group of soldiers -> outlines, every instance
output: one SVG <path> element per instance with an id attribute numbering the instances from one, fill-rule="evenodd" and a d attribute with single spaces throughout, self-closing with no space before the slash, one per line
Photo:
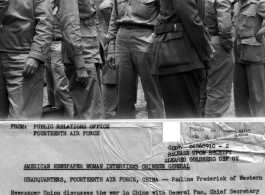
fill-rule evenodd
<path id="1" fill-rule="evenodd" d="M 63 109 L 64 115 L 62 119 L 134 119 L 136 115 L 135 105 L 137 98 L 138 81 L 140 80 L 143 88 L 148 118 L 152 119 L 175 118 L 221 117 L 230 106 L 232 85 L 234 90 L 235 113 L 237 117 L 265 117 L 265 57 L 263 40 L 265 31 L 263 23 L 265 16 L 265 1 L 261 0 L 107 0 L 100 2 L 93 0 L 0 0 L 0 20 L 1 24 L 0 45 L 0 119 L 40 119 L 42 114 L 44 78 L 46 78 L 49 104 Z"/>

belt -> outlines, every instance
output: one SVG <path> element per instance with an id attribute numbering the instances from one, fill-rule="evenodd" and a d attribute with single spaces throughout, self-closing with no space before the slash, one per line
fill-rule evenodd
<path id="1" fill-rule="evenodd" d="M 60 37 L 53 37 L 53 41 L 62 41 L 62 38 Z"/>
<path id="2" fill-rule="evenodd" d="M 157 25 L 155 28 L 155 34 L 162 34 L 170 32 L 181 32 L 185 31 L 183 27 L 182 23 L 169 23 L 165 24 Z"/>
<path id="3" fill-rule="evenodd" d="M 149 29 L 154 30 L 154 26 L 143 24 L 135 24 L 125 23 L 121 23 L 121 26 L 119 27 L 124 28 L 129 30 L 134 29 Z"/>

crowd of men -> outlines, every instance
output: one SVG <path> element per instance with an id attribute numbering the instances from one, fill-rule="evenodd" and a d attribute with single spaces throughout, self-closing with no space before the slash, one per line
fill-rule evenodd
<path id="1" fill-rule="evenodd" d="M 234 90 L 235 113 L 237 117 L 265 117 L 265 67 L 264 38 L 265 28 L 263 24 L 265 17 L 265 1 L 261 0 L 107 0 L 100 1 L 89 0 L 0 0 L 0 20 L 1 24 L 0 47 L 0 119 L 40 119 L 42 115 L 44 76 L 47 83 L 48 101 L 51 106 L 60 108 L 64 111 L 61 119 L 134 119 L 136 115 L 135 105 L 137 97 L 138 81 L 142 84 L 149 119 L 180 118 L 221 117 L 230 106 L 232 85 Z"/>

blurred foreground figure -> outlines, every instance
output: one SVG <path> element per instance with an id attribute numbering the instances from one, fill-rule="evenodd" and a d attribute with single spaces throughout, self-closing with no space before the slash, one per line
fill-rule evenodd
<path id="1" fill-rule="evenodd" d="M 199 15 L 198 8 L 194 0 L 160 0 L 161 8 L 160 14 L 161 16 L 161 21 L 156 27 L 155 31 L 156 35 L 153 51 L 154 52 L 152 74 L 159 75 L 160 89 L 161 87 L 165 108 L 166 118 L 178 118 L 201 117 L 201 113 L 199 105 L 200 99 L 200 87 L 206 76 L 205 66 L 212 57 L 212 53 L 209 40 L 202 21 Z"/>
<path id="2" fill-rule="evenodd" d="M 208 74 L 207 79 L 203 84 L 206 89 L 204 95 L 202 99 L 203 103 L 203 110 L 205 110 L 205 117 L 221 117 L 226 111 L 229 107 L 231 102 L 231 94 L 233 77 L 235 64 L 234 61 L 234 56 L 232 50 L 233 46 L 233 42 L 232 38 L 233 34 L 232 19 L 232 6 L 230 0 L 206 0 L 205 16 L 204 21 L 209 29 L 209 33 L 211 37 L 211 43 L 214 50 L 214 59 L 211 63 L 211 69 L 208 70 Z"/>
<path id="3" fill-rule="evenodd" d="M 115 119 L 117 115 L 117 97 L 116 76 L 116 72 L 113 68 L 112 70 L 108 65 L 104 65 L 106 66 L 102 69 L 102 74 L 103 94 L 103 99 L 105 110 L 105 118 L 108 119 Z M 113 0 L 105 0 L 100 4 L 99 9 L 99 11 L 102 16 L 104 19 L 104 21 L 101 26 L 102 30 L 101 37 L 101 43 L 103 47 L 105 54 L 105 56 L 107 56 L 108 48 L 108 38 L 107 34 L 111 15 L 113 6 Z"/>
<path id="4" fill-rule="evenodd" d="M 151 75 L 152 48 L 154 39 L 154 27 L 156 23 L 159 10 L 159 0 L 130 0 L 126 1 L 114 0 L 114 2 L 109 29 L 109 50 L 108 57 L 109 65 L 115 68 L 116 64 L 117 77 L 118 99 L 118 119 L 134 119 L 136 116 L 135 103 L 135 99 L 137 91 L 136 82 L 137 84 L 137 74 L 140 77 L 147 104 L 148 117 L 149 119 L 164 118 L 164 108 L 162 100 L 161 91 L 159 87 L 158 77 Z"/>
<path id="5" fill-rule="evenodd" d="M 0 117 L 6 119 L 7 117 L 10 119 L 39 119 L 42 113 L 43 99 L 43 78 L 44 64 L 52 39 L 52 28 L 53 24 L 52 11 L 52 7 L 49 0 L 40 1 L 34 0 L 10 0 L 10 5 L 2 22 L 0 46 Z"/>
<path id="6" fill-rule="evenodd" d="M 104 109 L 101 91 L 100 90 L 100 78 L 98 77 L 97 70 L 99 71 L 99 64 L 102 62 L 99 51 L 100 46 L 99 44 L 98 31 L 97 27 L 98 23 L 96 12 L 95 0 L 59 0 L 60 8 L 60 23 L 63 36 L 63 61 L 65 65 L 65 71 L 69 81 L 69 91 L 74 103 L 77 119 L 104 119 Z"/>
<path id="7" fill-rule="evenodd" d="M 57 0 L 52 0 L 53 12 L 54 23 L 53 30 L 53 40 L 47 57 L 46 68 L 46 73 L 47 89 L 49 106 L 50 105 L 54 107 L 58 107 L 63 109 L 63 119 L 73 119 L 74 111 L 74 107 L 72 99 L 70 95 L 68 87 L 69 83 L 64 71 L 64 66 L 61 59 L 61 46 L 62 36 L 59 24 L 59 11 L 58 7 Z"/>
<path id="8" fill-rule="evenodd" d="M 263 38 L 264 40 L 265 27 L 261 28 L 265 15 L 265 2 L 256 0 L 241 0 L 234 5 L 234 16 L 233 18 L 234 22 L 235 38 L 236 36 L 234 48 L 236 66 L 235 64 L 234 81 L 235 112 L 237 117 L 265 117 L 265 66 L 263 63 L 264 51 Z"/>

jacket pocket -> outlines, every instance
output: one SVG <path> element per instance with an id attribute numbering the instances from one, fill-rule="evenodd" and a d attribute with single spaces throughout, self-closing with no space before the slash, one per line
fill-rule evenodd
<path id="1" fill-rule="evenodd" d="M 156 11 L 157 7 L 156 5 L 155 7 L 155 0 L 136 0 L 135 3 L 135 5 L 133 9 L 133 14 L 138 17 L 141 18 L 145 19 L 147 20 L 151 18 L 152 14 Z"/>
<path id="2" fill-rule="evenodd" d="M 160 38 L 155 40 L 153 50 L 153 57 L 158 63 L 158 67 L 160 68 L 179 65 L 187 64 L 190 62 L 183 36 L 182 32 L 171 32 L 161 36 Z"/>
<path id="3" fill-rule="evenodd" d="M 263 44 L 257 41 L 255 37 L 250 37 L 252 38 L 242 39 L 241 44 L 240 60 L 244 61 L 245 62 L 250 62 L 261 63 L 263 60 Z"/>
<path id="4" fill-rule="evenodd" d="M 255 25 L 256 12 L 244 12 L 242 15 L 242 25 L 249 28 L 253 28 Z"/>
<path id="5" fill-rule="evenodd" d="M 95 13 L 96 15 L 96 9 L 95 4 L 93 0 L 78 0 L 79 6 L 79 12 L 80 18 L 85 19 L 91 18 Z"/>

